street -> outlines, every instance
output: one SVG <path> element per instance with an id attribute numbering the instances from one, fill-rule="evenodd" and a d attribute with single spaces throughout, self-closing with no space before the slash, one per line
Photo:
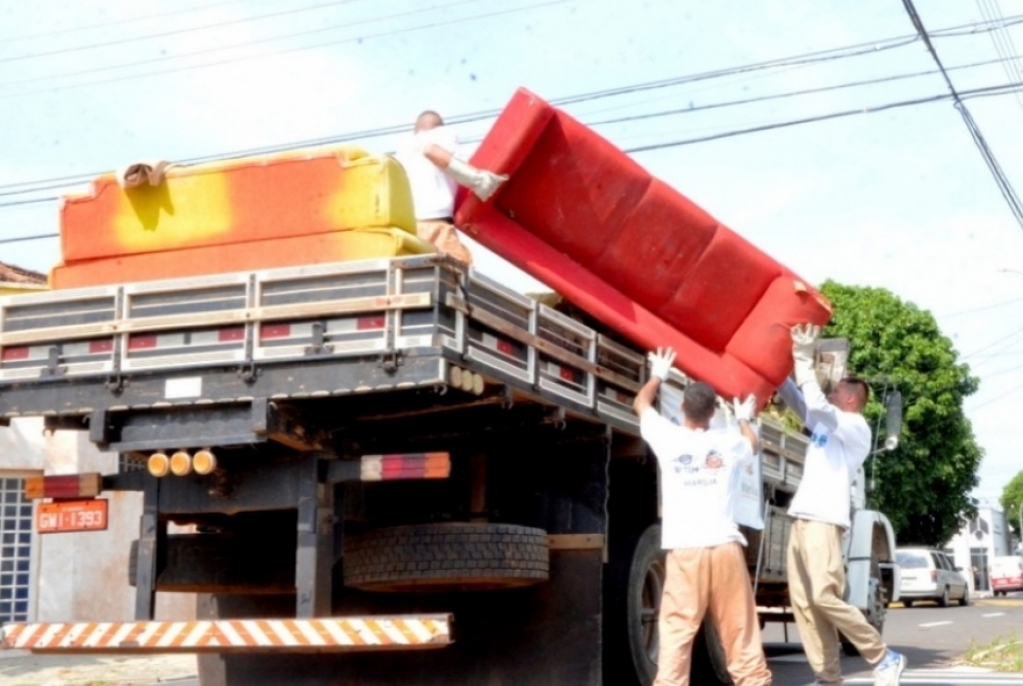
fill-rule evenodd
<path id="1" fill-rule="evenodd" d="M 1023 674 L 994 673 L 960 664 L 960 658 L 972 644 L 982 645 L 997 637 L 1016 632 L 1023 623 L 1023 595 L 1016 593 L 1005 598 L 976 600 L 972 606 L 942 608 L 930 603 L 917 604 L 911 610 L 894 603 L 887 615 L 884 637 L 889 646 L 907 656 L 908 666 L 902 680 L 903 684 L 924 684 L 936 686 L 966 686 L 974 684 L 1023 684 Z M 774 686 L 809 686 L 813 679 L 798 641 L 798 632 L 793 624 L 788 625 L 788 642 L 785 638 L 783 626 L 775 624 L 765 628 L 765 641 L 774 679 Z M 861 658 L 846 657 L 842 660 L 846 686 L 873 684 L 869 669 Z"/>
<path id="2" fill-rule="evenodd" d="M 1005 598 L 976 600 L 972 606 L 942 608 L 925 603 L 907 609 L 898 604 L 892 605 L 887 616 L 885 637 L 890 646 L 906 655 L 910 664 L 902 679 L 903 684 L 954 686 L 1023 684 L 1023 674 L 996 673 L 960 664 L 962 656 L 972 645 L 983 645 L 1000 636 L 1010 635 L 1023 625 L 1023 594 L 1017 593 Z M 118 658 L 114 656 L 71 656 L 49 657 L 25 655 L 19 657 L 0 654 L 0 685 L 59 686 L 84 683 L 161 684 L 173 683 L 177 686 L 200 686 L 194 675 L 194 661 L 188 656 L 152 658 Z M 779 624 L 769 624 L 765 630 L 765 644 L 774 679 L 774 686 L 811 686 L 813 679 L 801 648 L 797 630 L 792 623 L 786 628 Z M 872 685 L 870 670 L 860 658 L 846 657 L 842 661 L 846 686 Z"/>
<path id="3" fill-rule="evenodd" d="M 960 664 L 961 657 L 972 644 L 982 645 L 999 636 L 1010 634 L 1023 626 L 1023 594 L 1015 593 L 1004 599 L 982 599 L 967 607 L 942 608 L 925 602 L 908 609 L 896 604 L 891 607 L 887 616 L 885 638 L 891 647 L 906 655 L 909 663 L 901 683 L 925 686 L 1022 685 L 1023 673 L 997 673 Z M 765 630 L 765 643 L 774 679 L 774 686 L 811 686 L 813 678 L 802 652 L 797 630 L 793 624 L 788 625 L 788 639 L 781 624 L 769 624 Z M 846 686 L 868 686 L 873 684 L 870 670 L 861 658 L 845 657 L 842 663 Z M 200 686 L 197 680 L 175 681 L 176 686 Z"/>

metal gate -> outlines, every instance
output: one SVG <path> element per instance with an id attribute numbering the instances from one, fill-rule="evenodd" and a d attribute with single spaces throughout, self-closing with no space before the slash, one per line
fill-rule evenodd
<path id="1" fill-rule="evenodd" d="M 6 475 L 0 471 L 0 624 L 15 621 L 27 621 L 33 618 L 33 512 L 33 504 L 24 498 L 24 481 L 20 475 Z"/>

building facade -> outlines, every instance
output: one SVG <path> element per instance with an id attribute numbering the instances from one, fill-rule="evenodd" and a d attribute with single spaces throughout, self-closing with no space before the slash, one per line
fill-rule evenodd
<path id="1" fill-rule="evenodd" d="M 990 591 L 989 573 L 991 558 L 1012 554 L 1009 530 L 1005 515 L 1000 506 L 993 503 L 987 503 L 978 508 L 977 516 L 966 524 L 951 540 L 946 549 L 953 554 L 956 566 L 964 570 L 973 590 L 982 592 Z"/>
<path id="2" fill-rule="evenodd" d="M 0 621 L 101 621 L 134 619 L 135 592 L 128 582 L 130 543 L 137 538 L 142 507 L 142 495 L 137 492 L 113 492 L 101 496 L 109 501 L 108 528 L 104 531 L 37 534 L 35 524 L 36 502 L 24 499 L 24 480 L 30 476 L 98 472 L 106 475 L 118 472 L 118 455 L 99 451 L 88 440 L 87 432 L 64 431 L 45 432 L 41 418 L 13 419 L 9 427 L 0 428 L 0 610 Z M 157 618 L 186 619 L 194 617 L 194 596 L 190 594 L 157 594 Z"/>

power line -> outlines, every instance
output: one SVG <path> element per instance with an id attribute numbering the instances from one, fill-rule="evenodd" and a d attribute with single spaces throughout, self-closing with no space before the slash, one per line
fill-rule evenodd
<path id="1" fill-rule="evenodd" d="M 784 58 L 656 81 L 553 99 L 552 104 L 565 105 L 652 89 L 662 88 L 767 69 L 803 66 L 903 47 L 919 40 L 919 35 L 909 35 L 856 44 Z M 370 131 L 358 132 L 354 134 L 291 142 L 181 160 L 183 164 L 248 154 L 257 154 L 298 147 L 306 147 L 388 135 L 402 131 L 408 126 L 401 124 Z M 0 190 L 23 189 L 20 193 L 36 192 L 84 183 L 107 171 L 103 171 L 0 185 Z M 936 31 L 931 34 L 946 37 L 968 35 L 991 30 L 994 23 L 984 22 L 950 27 Z M 496 109 L 455 117 L 447 117 L 453 123 L 462 123 L 494 117 L 501 111 Z M 1001 20 L 1000 25 L 1023 23 L 1023 15 Z M 39 186 L 39 184 L 52 184 L 65 180 L 69 184 Z"/>
<path id="2" fill-rule="evenodd" d="M 228 26 L 301 13 L 359 1 L 360 0 L 333 0 L 324 3 L 259 15 L 237 18 L 203 25 L 134 36 L 85 45 L 61 48 L 25 55 L 0 58 L 0 63 L 16 62 L 25 60 L 109 47 L 158 38 L 220 28 Z"/>
<path id="3" fill-rule="evenodd" d="M 996 396 L 980 404 L 968 409 L 968 411 L 972 412 L 976 411 L 1023 389 L 1023 384 L 1020 384 L 1003 393 Z"/>
<path id="4" fill-rule="evenodd" d="M 219 3 L 206 3 L 199 7 L 184 8 L 151 14 L 81 26 L 77 26 L 46 32 L 12 37 L 4 39 L 1 43 L 6 43 L 50 37 L 58 35 L 132 23 L 181 14 L 197 12 L 202 12 L 221 7 L 248 1 L 246 0 L 227 0 Z"/>
<path id="5" fill-rule="evenodd" d="M 1010 33 L 1004 28 L 992 30 L 989 34 L 996 52 L 1001 57 L 1008 57 L 1007 61 L 1003 65 L 1004 72 L 1009 80 L 1023 81 L 1023 73 L 1016 63 L 1019 59 Z M 977 0 L 977 5 L 985 20 L 995 21 L 1003 17 L 996 2 L 985 0 Z M 1023 108 L 1023 94 L 1017 94 L 1016 100 Z"/>
<path id="6" fill-rule="evenodd" d="M 4 239 L 0 239 L 0 244 L 6 244 L 8 243 L 23 242 L 53 238 L 59 238 L 59 233 L 50 233 L 46 234 L 38 234 L 13 238 Z"/>
<path id="7" fill-rule="evenodd" d="M 863 43 L 722 69 L 602 90 L 550 99 L 551 104 L 561 106 L 648 90 L 663 88 L 768 69 L 808 65 L 840 58 L 853 57 L 906 46 L 920 39 L 915 36 L 905 36 Z M 286 143 L 181 160 L 184 163 L 281 150 L 297 147 L 306 147 L 388 135 L 406 130 L 407 123 L 372 130 Z M 85 182 L 105 172 L 58 177 L 0 185 L 0 190 L 64 181 Z M 500 113 L 500 108 L 473 113 L 446 117 L 449 123 L 465 123 L 495 117 Z M 950 31 L 962 27 L 953 27 Z"/>
<path id="8" fill-rule="evenodd" d="M 285 54 L 350 43 L 358 43 L 368 39 L 384 37 L 513 13 L 564 3 L 571 0 L 549 0 L 533 4 L 509 8 L 416 26 L 312 44 L 281 49 L 255 55 L 247 55 L 154 71 L 143 72 L 93 81 L 74 83 L 60 86 L 60 90 L 68 90 L 189 71 L 265 58 Z M 0 86 L 19 85 L 69 76 L 75 76 L 178 59 L 228 50 L 344 28 L 357 25 L 388 20 L 479 1 L 475 0 L 458 0 L 444 5 L 415 9 L 393 14 L 279 36 L 249 41 L 227 46 L 218 46 L 175 56 L 165 56 L 144 60 L 136 60 L 130 63 L 86 70 L 56 76 L 42 77 L 0 84 Z M 1 95 L 0 100 L 51 92 L 51 88 Z"/>
<path id="9" fill-rule="evenodd" d="M 948 319 L 998 308 L 1017 303 L 1023 302 L 1023 297 L 1019 297 L 991 304 L 954 312 L 939 316 L 943 319 Z"/>
<path id="10" fill-rule="evenodd" d="M 704 136 L 623 149 L 627 153 L 637 153 L 717 140 L 795 126 L 803 124 L 813 123 L 862 114 L 869 114 L 894 109 L 949 100 L 953 97 L 949 94 L 940 94 L 926 97 L 889 103 L 868 107 L 771 123 L 753 127 L 728 131 Z M 994 86 L 960 92 L 962 97 L 977 97 L 984 95 L 1012 93 L 1023 87 L 1023 84 L 1004 84 L 999 86 Z M 0 202 L 0 208 L 17 205 L 38 204 L 60 200 L 59 195 L 33 199 L 7 202 Z"/>
<path id="11" fill-rule="evenodd" d="M 752 104 L 807 95 L 892 82 L 932 75 L 940 73 L 937 69 L 933 69 L 893 75 L 832 85 L 736 100 L 687 107 L 620 117 L 592 122 L 587 125 L 594 126 L 628 122 L 715 109 L 740 105 Z M 992 65 L 1004 61 L 1000 58 L 951 67 L 949 71 L 960 70 Z M 1023 77 L 1018 81 L 1023 84 Z"/>
<path id="12" fill-rule="evenodd" d="M 949 100 L 953 97 L 947 93 L 931 96 L 861 108 L 789 120 L 698 137 L 625 149 L 628 153 L 643 152 L 717 140 L 805 124 L 825 121 L 862 114 L 869 114 L 894 109 Z M 1005 84 L 998 86 L 988 87 L 962 92 L 962 96 L 971 97 L 983 95 L 1012 93 L 1023 87 L 1023 84 Z"/>
<path id="13" fill-rule="evenodd" d="M 909 17 L 939 69 L 953 98 L 956 108 L 960 113 L 976 145 L 980 151 L 1012 213 L 1023 229 L 1023 208 L 1012 186 L 987 143 L 974 119 L 957 91 L 940 58 L 920 17 L 917 12 L 912 0 L 902 0 Z"/>

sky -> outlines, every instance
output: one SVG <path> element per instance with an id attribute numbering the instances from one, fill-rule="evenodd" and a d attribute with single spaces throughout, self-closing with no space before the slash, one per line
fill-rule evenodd
<path id="1" fill-rule="evenodd" d="M 975 497 L 991 501 L 1023 466 L 1017 434 L 1023 395 L 1023 233 L 957 107 L 948 99 L 897 107 L 884 106 L 947 96 L 950 91 L 900 0 L 745 2 L 563 0 L 138 0 L 128 3 L 0 0 L 0 261 L 45 273 L 60 260 L 57 198 L 96 175 L 143 158 L 189 161 L 343 138 L 374 152 L 389 152 L 420 110 L 433 108 L 453 122 L 484 115 L 455 125 L 468 156 L 517 87 L 526 87 L 588 124 L 729 227 L 807 279 L 886 288 L 932 314 L 982 384 L 964 405 L 985 456 Z M 920 17 L 958 92 L 991 91 L 963 101 L 1009 184 L 1023 188 L 1023 94 L 1010 89 L 1023 83 L 1023 0 L 917 0 Z M 476 245 L 477 269 L 522 291 L 538 288 L 534 281 Z"/>

